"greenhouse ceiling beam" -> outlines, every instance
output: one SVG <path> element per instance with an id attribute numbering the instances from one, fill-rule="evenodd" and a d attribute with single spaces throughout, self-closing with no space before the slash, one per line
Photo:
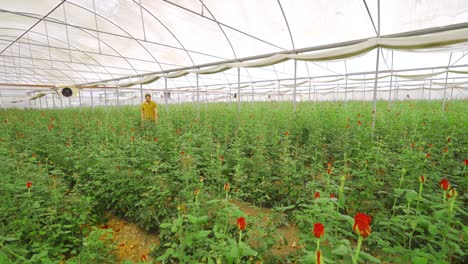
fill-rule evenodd
<path id="1" fill-rule="evenodd" d="M 389 71 L 391 70 L 383 70 L 378 72 L 383 73 L 389 73 L 393 72 L 394 73 L 402 72 L 419 71 L 424 70 L 441 69 L 445 69 L 448 67 L 446 66 L 438 66 L 436 67 L 415 68 L 407 69 L 395 70 Z M 299 80 L 314 79 L 326 78 L 337 77 L 345 77 L 345 75 L 343 74 L 337 74 L 333 75 L 327 75 L 315 76 L 311 78 L 307 77 L 300 77 L 296 78 Z M 270 79 L 266 80 L 262 80 L 250 82 L 240 82 L 240 84 L 251 84 L 269 82 L 273 82 L 278 81 L 275 79 Z M 362 72 L 348 73 L 347 76 L 352 76 L 370 74 L 375 74 L 375 71 L 365 71 L 367 72 Z M 229 84 L 225 83 L 216 83 L 218 84 L 213 84 L 205 85 L 210 87 L 213 86 L 226 86 Z M 452 66 L 449 68 L 457 68 L 468 67 L 468 64 L 463 64 L 465 65 L 460 65 Z M 284 79 L 280 79 L 280 81 L 291 81 L 295 78 L 282 78 Z M 180 88 L 189 88 L 189 86 L 185 87 L 177 87 Z"/>
<path id="2" fill-rule="evenodd" d="M 241 58 L 237 60 L 228 60 L 210 63 L 202 64 L 194 66 L 178 68 L 168 70 L 151 72 L 153 73 L 135 75 L 124 78 L 117 78 L 102 80 L 104 82 L 118 81 L 133 78 L 139 78 L 144 77 L 149 75 L 160 74 L 165 74 L 178 71 L 189 70 L 198 68 L 202 68 L 220 65 L 220 64 L 233 63 L 240 61 L 243 62 L 261 59 L 273 56 L 279 54 L 291 54 L 292 50 L 270 53 Z M 381 36 L 383 38 L 391 38 L 413 36 L 436 33 L 441 32 L 452 30 L 468 28 L 468 22 L 464 23 L 455 24 L 444 26 L 411 31 Z M 366 38 L 355 40 L 348 41 L 322 45 L 311 47 L 296 49 L 295 51 L 298 53 L 303 53 L 330 49 L 353 45 L 367 41 L 374 38 Z M 86 84 L 92 84 L 91 82 Z"/>
<path id="3" fill-rule="evenodd" d="M 111 32 L 103 31 L 91 28 L 81 26 L 63 22 L 53 18 L 45 18 L 44 21 L 74 28 L 88 31 L 93 32 L 99 34 L 104 34 L 127 39 L 140 41 L 145 42 L 156 45 L 179 50 L 184 51 L 184 49 L 182 48 L 170 45 L 143 39 L 132 37 Z M 13 14 L 30 18 L 37 19 L 35 15 L 30 13 L 10 11 L 4 9 L 0 9 L 0 12 L 10 13 Z M 212 55 L 205 53 L 187 49 L 187 51 L 193 53 L 206 56 L 213 58 L 220 59 L 227 59 L 222 57 Z M 73 5 L 80 6 L 75 4 Z"/>
<path id="4" fill-rule="evenodd" d="M 157 45 L 180 50 L 213 58 L 218 59 L 227 60 L 227 58 L 212 55 L 192 50 L 177 47 L 169 45 L 148 40 L 141 39 L 130 36 L 127 36 L 110 32 L 102 31 L 96 29 L 84 27 L 67 23 L 51 18 L 45 18 L 44 21 L 74 28 L 87 31 L 94 32 L 98 35 L 101 34 L 105 34 L 137 41 L 141 41 Z M 30 14 L 22 12 L 17 12 L 1 9 L 0 8 L 0 12 L 12 13 L 13 14 L 31 18 L 36 19 L 38 18 L 34 14 Z M 101 54 L 99 55 L 113 56 L 125 59 L 140 60 L 137 58 L 133 58 L 122 56 L 118 56 L 107 54 Z M 319 66 L 325 69 L 330 71 L 330 70 L 321 66 L 317 64 Z M 93 54 L 93 52 L 85 51 L 88 53 Z M 240 32 L 249 36 L 249 34 L 242 32 Z M 79 6 L 75 2 L 74 5 Z M 221 25 L 226 26 L 222 22 Z M 285 50 L 284 48 L 280 48 L 281 50 Z M 263 70 L 271 71 L 271 70 L 265 69 Z M 40 34 L 39 33 L 31 31 L 34 33 Z M 169 63 L 164 65 L 170 65 Z M 19 30 L 18 28 L 14 30 Z M 183 67 L 178 65 L 177 65 L 179 67 Z M 263 41 L 257 38 L 256 39 Z M 270 43 L 269 44 L 276 46 Z M 250 36 L 254 38 L 256 37 Z M 272 70 L 276 71 L 276 69 Z"/>
<path id="5" fill-rule="evenodd" d="M 0 52 L 0 54 L 1 54 L 15 43 L 25 35 L 37 25 L 47 17 L 64 3 L 67 0 L 62 0 L 62 1 L 45 15 L 41 18 L 28 29 L 24 32 Z"/>

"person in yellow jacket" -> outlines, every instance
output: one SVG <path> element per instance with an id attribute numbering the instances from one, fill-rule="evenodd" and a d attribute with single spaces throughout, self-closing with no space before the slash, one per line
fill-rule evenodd
<path id="1" fill-rule="evenodd" d="M 143 124 L 143 121 L 156 122 L 158 118 L 158 113 L 157 104 L 153 101 L 151 99 L 151 95 L 146 93 L 145 97 L 145 101 L 142 103 L 141 108 L 141 119 Z"/>

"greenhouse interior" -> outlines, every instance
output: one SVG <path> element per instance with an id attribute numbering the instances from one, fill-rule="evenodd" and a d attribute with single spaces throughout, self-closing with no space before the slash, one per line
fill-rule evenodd
<path id="1" fill-rule="evenodd" d="M 466 187 L 468 180 L 468 1 L 464 0 L 7 0 L 0 0 L 0 192 L 0 263 L 317 263 L 368 263 L 459 264 L 468 262 L 468 219 Z"/>

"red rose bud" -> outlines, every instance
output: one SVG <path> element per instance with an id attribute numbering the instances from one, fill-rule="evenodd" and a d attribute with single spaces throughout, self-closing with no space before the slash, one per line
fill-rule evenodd
<path id="1" fill-rule="evenodd" d="M 439 183 L 440 187 L 445 191 L 449 189 L 450 185 L 449 181 L 447 179 L 443 178 Z"/>
<path id="2" fill-rule="evenodd" d="M 430 152 L 429 154 L 428 152 L 425 157 L 428 158 L 432 157 L 431 156 Z"/>
<path id="3" fill-rule="evenodd" d="M 452 142 L 451 141 L 451 137 L 448 137 L 447 140 L 448 143 Z"/>
<path id="4" fill-rule="evenodd" d="M 361 126 L 362 124 L 362 123 L 359 119 L 358 121 L 358 125 Z"/>
<path id="5" fill-rule="evenodd" d="M 230 189 L 230 185 L 227 183 L 225 183 L 223 189 L 224 187 L 224 191 L 228 191 Z"/>
<path id="6" fill-rule="evenodd" d="M 131 140 L 133 143 L 135 139 L 134 136 L 131 136 Z"/>
<path id="7" fill-rule="evenodd" d="M 30 181 L 29 180 L 26 184 L 27 189 L 30 189 L 32 186 L 32 182 Z"/>
<path id="8" fill-rule="evenodd" d="M 468 159 L 465 159 L 464 162 L 467 167 L 468 165 Z"/>
<path id="9" fill-rule="evenodd" d="M 428 148 L 432 148 L 433 146 L 433 144 L 431 142 L 429 145 L 428 143 Z"/>
<path id="10" fill-rule="evenodd" d="M 411 144 L 411 148 L 414 149 L 415 145 L 415 143 L 413 141 Z"/>
<path id="11" fill-rule="evenodd" d="M 446 153 L 448 152 L 448 148 L 447 147 L 443 149 L 443 152 Z"/>
<path id="12" fill-rule="evenodd" d="M 197 189 L 194 191 L 194 195 L 197 196 L 199 194 L 200 190 L 201 189 Z"/>
<path id="13" fill-rule="evenodd" d="M 370 225 L 371 221 L 371 217 L 365 214 L 361 213 L 357 213 L 354 219 L 355 221 L 353 227 L 353 231 L 364 238 L 368 236 L 371 232 Z"/>
<path id="14" fill-rule="evenodd" d="M 316 238 L 320 238 L 324 236 L 324 226 L 320 223 L 314 223 L 313 231 L 314 235 Z"/>
<path id="15" fill-rule="evenodd" d="M 335 199 L 336 198 L 334 194 L 332 192 L 330 195 L 330 199 Z"/>
<path id="16" fill-rule="evenodd" d="M 289 136 L 289 131 L 287 131 L 283 134 L 286 136 Z"/>
<path id="17" fill-rule="evenodd" d="M 237 226 L 241 231 L 245 230 L 247 224 L 245 218 L 243 217 L 239 217 L 237 220 Z"/>
<path id="18" fill-rule="evenodd" d="M 327 166 L 329 169 L 332 165 L 332 163 L 330 162 L 329 163 L 328 161 Z"/>
<path id="19" fill-rule="evenodd" d="M 314 197 L 314 199 L 316 199 L 320 198 L 320 193 L 319 192 L 315 192 Z"/>
<path id="20" fill-rule="evenodd" d="M 141 255 L 140 260 L 140 261 L 145 262 L 147 261 L 147 256 L 145 255 Z"/>
<path id="21" fill-rule="evenodd" d="M 333 169 L 329 168 L 327 170 L 327 174 L 331 174 L 332 170 Z"/>
<path id="22" fill-rule="evenodd" d="M 421 183 L 425 183 L 426 179 L 425 176 L 421 175 L 423 176 L 420 176 L 420 181 Z"/>
<path id="23" fill-rule="evenodd" d="M 455 198 L 458 194 L 458 193 L 453 187 L 447 194 L 447 198 Z"/>

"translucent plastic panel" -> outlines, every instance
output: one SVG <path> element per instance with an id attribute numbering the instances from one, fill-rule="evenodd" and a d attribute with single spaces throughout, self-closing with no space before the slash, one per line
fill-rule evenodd
<path id="1" fill-rule="evenodd" d="M 238 58 L 253 56 L 261 54 L 266 54 L 270 53 L 283 51 L 283 50 L 269 44 L 261 41 L 252 37 L 247 36 L 239 32 L 223 26 L 223 29 L 232 45 L 235 52 Z"/>
<path id="2" fill-rule="evenodd" d="M 102 15 L 102 19 L 107 20 L 117 26 L 131 36 L 141 39 L 144 37 L 141 16 L 140 8 L 136 3 L 132 1 L 110 0 L 104 1 L 95 1 L 96 9 L 97 14 Z"/>
<path id="3" fill-rule="evenodd" d="M 166 66 L 161 65 L 163 69 L 178 68 L 178 67 L 191 66 L 192 63 L 185 50 L 170 48 L 163 46 L 145 42 L 141 44 L 154 56 L 154 59 L 149 56 L 145 56 L 141 59 L 150 60 L 156 60 L 161 63 Z M 153 71 L 160 71 L 161 67 L 158 66 L 157 68 L 153 68 Z"/>
<path id="4" fill-rule="evenodd" d="M 141 3 L 152 13 L 177 37 L 184 47 L 190 50 L 197 51 L 225 58 L 233 58 L 232 52 L 225 37 L 217 24 L 205 18 L 186 11 L 162 1 L 146 0 Z"/>
<path id="5" fill-rule="evenodd" d="M 100 36 L 101 42 L 110 47 L 117 53 L 121 56 L 132 58 L 144 59 L 151 58 L 151 54 L 146 50 L 144 46 L 135 41 L 131 39 L 109 35 L 104 35 L 104 34 Z"/>
<path id="6" fill-rule="evenodd" d="M 276 1 L 266 0 L 251 1 L 247 0 L 237 1 L 226 1 L 208 0 L 204 2 L 213 15 L 217 20 L 238 30 L 254 36 L 277 46 L 281 49 L 292 49 L 292 46 L 287 27 L 279 6 Z M 249 47 L 245 45 L 236 47 L 236 49 L 248 49 Z"/>
<path id="7" fill-rule="evenodd" d="M 452 0 L 448 1 L 434 0 L 422 0 L 418 1 L 412 0 L 383 0 L 381 3 L 381 27 L 382 35 L 390 34 L 427 28 L 438 27 L 452 24 L 461 23 L 468 21 L 468 6 L 466 0 Z"/>
<path id="8" fill-rule="evenodd" d="M 281 1 L 283 7 L 292 33 L 296 48 L 312 47 L 315 46 L 352 40 L 375 36 L 376 35 L 362 0 L 317 0 L 313 1 L 307 0 L 294 0 L 290 1 Z"/>
<path id="9" fill-rule="evenodd" d="M 13 1 L 9 0 L 0 0 L 0 7 L 9 11 L 18 12 L 25 12 L 37 14 L 43 16 L 50 11 L 62 1 L 56 0 L 43 0 L 39 1 L 21 0 L 17 0 Z"/>
<path id="10" fill-rule="evenodd" d="M 12 36 L 18 36 L 22 34 L 38 21 L 37 19 L 34 19 L 22 16 L 9 13 L 1 12 L 0 11 L 0 16 L 1 26 L 2 30 L 7 29 L 16 30 L 14 34 L 9 34 Z"/>
<path id="11" fill-rule="evenodd" d="M 448 65 L 449 61 L 450 52 L 436 52 L 426 53 L 420 52 L 416 53 L 414 52 L 410 52 L 394 51 L 393 58 L 394 59 L 393 66 L 394 70 L 403 69 L 420 68 L 435 67 L 440 66 L 438 67 L 443 67 Z"/>

